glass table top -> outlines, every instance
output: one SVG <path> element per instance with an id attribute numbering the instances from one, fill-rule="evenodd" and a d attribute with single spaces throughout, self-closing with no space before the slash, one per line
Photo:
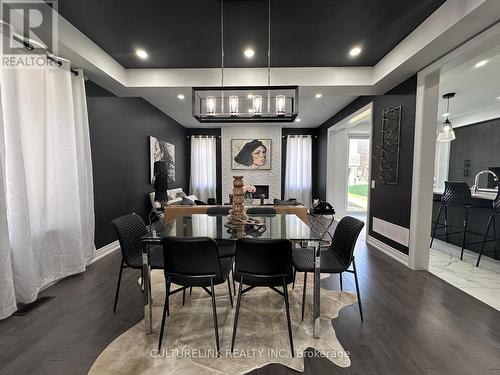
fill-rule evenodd
<path id="1" fill-rule="evenodd" d="M 162 238 L 167 236 L 184 237 L 209 237 L 218 240 L 235 240 L 239 238 L 272 239 L 286 239 L 294 241 L 321 241 L 318 235 L 305 224 L 300 218 L 293 214 L 277 214 L 273 216 L 266 216 L 256 215 L 250 217 L 262 220 L 262 225 L 238 225 L 234 227 L 228 225 L 228 219 L 226 215 L 191 214 L 178 217 L 168 222 L 161 222 L 152 225 L 152 230 L 146 235 L 142 237 L 142 240 L 149 243 L 160 242 Z"/>

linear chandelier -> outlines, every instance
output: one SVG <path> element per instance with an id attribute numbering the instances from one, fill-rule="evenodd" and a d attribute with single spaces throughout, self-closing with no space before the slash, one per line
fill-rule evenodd
<path id="1" fill-rule="evenodd" d="M 271 70 L 270 38 L 271 23 L 271 0 L 268 0 L 268 86 L 224 86 L 224 35 L 223 0 L 221 0 L 221 87 L 192 87 L 192 114 L 200 123 L 229 122 L 293 122 L 298 114 L 298 86 L 271 86 L 270 70 Z"/>

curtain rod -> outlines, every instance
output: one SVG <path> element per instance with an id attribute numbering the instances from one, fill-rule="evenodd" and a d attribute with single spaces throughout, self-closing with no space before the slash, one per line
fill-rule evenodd
<path id="1" fill-rule="evenodd" d="M 60 67 L 64 64 L 59 60 L 58 60 L 54 57 L 46 53 L 46 58 L 51 61 L 55 63 L 58 67 Z M 79 73 L 76 69 L 75 69 L 71 67 L 69 69 L 71 73 L 78 77 Z M 27 47 L 26 49 L 28 49 Z"/>
<path id="2" fill-rule="evenodd" d="M 295 135 L 290 135 L 284 136 L 283 134 L 282 138 L 284 139 L 288 137 L 294 138 L 297 137 L 309 137 L 317 139 L 319 137 L 315 135 L 313 136 L 314 135 L 297 134 Z"/>
<path id="3" fill-rule="evenodd" d="M 202 134 L 198 134 L 200 135 L 196 135 L 186 136 L 187 139 L 192 138 L 190 137 L 197 138 L 216 138 L 221 139 L 221 136 L 210 135 L 208 134 L 204 135 Z"/>
<path id="4" fill-rule="evenodd" d="M 0 23 L 6 25 L 11 30 L 10 36 L 12 39 L 22 44 L 27 51 L 32 51 L 35 49 L 34 45 L 30 43 L 30 39 L 25 37 L 24 35 L 20 35 L 14 32 L 13 28 L 10 24 L 0 20 Z M 61 60 L 67 60 L 55 55 L 48 50 L 45 46 L 39 43 L 34 43 L 39 45 L 40 47 L 44 49 L 45 54 L 46 58 L 54 63 L 59 67 L 62 67 L 63 64 Z M 74 68 L 70 66 L 69 71 L 77 77 L 80 73 Z"/>

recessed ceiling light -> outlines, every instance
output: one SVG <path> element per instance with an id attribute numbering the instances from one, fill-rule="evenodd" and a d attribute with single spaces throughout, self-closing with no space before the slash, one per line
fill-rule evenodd
<path id="1" fill-rule="evenodd" d="M 141 49 L 138 49 L 136 50 L 136 54 L 139 58 L 143 59 L 147 59 L 148 55 L 148 54 L 145 50 Z"/>
<path id="2" fill-rule="evenodd" d="M 316 98 L 318 99 L 322 97 L 322 94 L 320 93 L 316 93 L 315 95 L 315 99 Z"/>
<path id="3" fill-rule="evenodd" d="M 184 100 L 185 96 L 183 94 L 179 94 L 177 97 L 179 98 L 177 99 Z"/>
<path id="4" fill-rule="evenodd" d="M 252 58 L 254 56 L 255 52 L 252 48 L 247 48 L 244 52 L 245 57 L 250 58 Z"/>
<path id="5" fill-rule="evenodd" d="M 301 119 L 300 118 L 296 118 L 295 121 L 296 122 L 301 122 Z"/>
<path id="6" fill-rule="evenodd" d="M 488 62 L 488 60 L 482 60 L 475 64 L 475 68 L 477 68 L 485 66 Z"/>
<path id="7" fill-rule="evenodd" d="M 498 98 L 497 96 L 497 100 L 500 100 L 500 95 Z"/>
<path id="8" fill-rule="evenodd" d="M 252 99 L 253 98 L 253 94 L 248 94 L 247 97 L 248 99 Z"/>
<path id="9" fill-rule="evenodd" d="M 445 113 L 441 116 L 445 117 L 449 117 L 450 115 L 450 113 Z"/>
<path id="10" fill-rule="evenodd" d="M 350 50 L 349 55 L 352 57 L 358 56 L 362 51 L 361 47 L 357 46 L 355 47 L 354 47 Z"/>

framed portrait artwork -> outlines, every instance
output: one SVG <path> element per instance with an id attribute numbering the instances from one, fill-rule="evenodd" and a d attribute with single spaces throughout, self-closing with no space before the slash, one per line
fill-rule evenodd
<path id="1" fill-rule="evenodd" d="M 271 139 L 231 139 L 231 154 L 232 170 L 271 170 L 271 165 L 272 150 L 271 145 Z"/>
<path id="2" fill-rule="evenodd" d="M 168 178 L 168 183 L 171 183 L 175 182 L 175 145 L 171 144 L 166 141 L 151 136 L 149 137 L 150 143 L 150 183 L 154 182 L 153 181 L 154 161 L 163 161 L 167 164 Z"/>

